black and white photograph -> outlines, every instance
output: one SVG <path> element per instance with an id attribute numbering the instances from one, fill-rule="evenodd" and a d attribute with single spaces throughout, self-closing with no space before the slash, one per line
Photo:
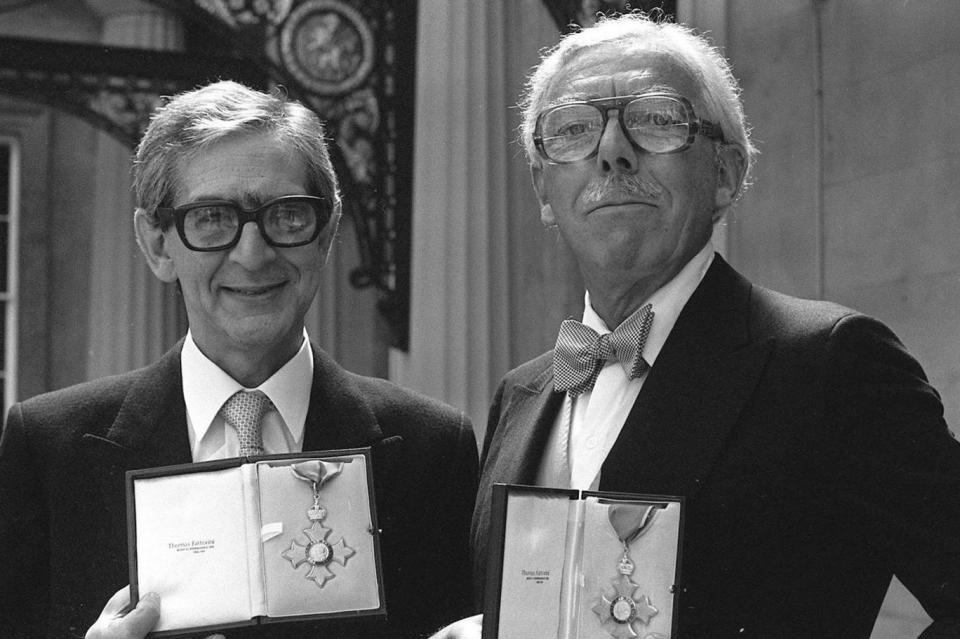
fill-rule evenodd
<path id="1" fill-rule="evenodd" d="M 956 0 L 0 0 L 0 639 L 833 639 L 960 639 L 960 164 L 960 3 Z"/>

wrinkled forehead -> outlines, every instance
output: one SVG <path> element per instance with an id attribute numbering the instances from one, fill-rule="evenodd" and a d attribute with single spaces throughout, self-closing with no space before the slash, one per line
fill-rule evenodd
<path id="1" fill-rule="evenodd" d="M 692 70 L 675 55 L 669 52 L 617 43 L 606 43 L 577 53 L 562 66 L 550 82 L 544 95 L 544 107 L 573 100 L 636 94 L 653 91 L 667 91 L 677 93 L 689 99 L 696 109 L 701 105 L 701 87 Z"/>
<path id="2" fill-rule="evenodd" d="M 241 131 L 232 133 L 193 148 L 176 159 L 174 166 L 174 196 L 178 199 L 192 200 L 231 199 L 246 207 L 253 207 L 278 196 L 277 187 L 282 191 L 279 195 L 306 193 L 310 187 L 308 163 L 292 141 L 274 131 Z"/>

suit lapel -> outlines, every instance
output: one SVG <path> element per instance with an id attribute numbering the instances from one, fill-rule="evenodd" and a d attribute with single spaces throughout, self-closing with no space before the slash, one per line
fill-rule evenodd
<path id="1" fill-rule="evenodd" d="M 496 475 L 491 481 L 524 484 L 534 483 L 554 421 L 563 399 L 563 394 L 554 392 L 552 365 L 552 358 L 530 382 L 516 386 L 503 412 L 499 422 L 503 430 L 502 437 L 492 443 L 488 456 L 497 460 Z"/>
<path id="2" fill-rule="evenodd" d="M 321 451 L 365 447 L 370 447 L 378 525 L 385 531 L 394 531 L 403 514 L 403 504 L 418 497 L 409 493 L 417 488 L 409 481 L 397 481 L 398 474 L 404 473 L 406 460 L 416 457 L 419 451 L 408 449 L 401 435 L 385 436 L 372 406 L 377 405 L 377 397 L 367 395 L 376 392 L 375 387 L 361 387 L 356 376 L 345 371 L 328 355 L 313 344 L 314 372 L 310 403 L 305 424 L 303 451 Z"/>
<path id="3" fill-rule="evenodd" d="M 128 388 L 113 423 L 108 425 L 95 424 L 90 431 L 83 434 L 81 453 L 89 462 L 88 466 L 99 484 L 105 507 L 114 518 L 122 521 L 125 516 L 125 472 L 129 470 L 175 464 L 189 463 L 191 459 L 180 373 L 180 351 L 182 341 L 157 362 L 139 373 Z M 122 535 L 123 531 L 118 529 L 117 534 Z"/>
<path id="4" fill-rule="evenodd" d="M 548 353 L 535 363 L 536 368 L 531 379 L 512 388 L 506 404 L 500 411 L 498 424 L 490 425 L 496 429 L 483 462 L 471 532 L 476 575 L 481 579 L 486 569 L 486 550 L 488 542 L 492 488 L 494 483 L 533 485 L 558 411 L 561 407 L 564 395 L 553 391 L 552 353 Z"/>
<path id="5" fill-rule="evenodd" d="M 644 385 L 642 391 L 601 471 L 601 489 L 662 494 L 695 495 L 721 451 L 725 440 L 744 403 L 757 383 L 772 346 L 770 342 L 750 343 L 748 329 L 750 284 L 735 272 L 717 255 L 712 266 L 680 315 Z"/>
<path id="6" fill-rule="evenodd" d="M 311 451 L 372 446 L 381 441 L 384 437 L 373 411 L 364 399 L 362 392 L 354 379 L 323 351 L 312 344 L 314 359 L 314 371 L 310 402 L 305 424 L 303 451 Z"/>
<path id="7" fill-rule="evenodd" d="M 191 462 L 180 370 L 180 351 L 182 340 L 160 360 L 142 371 L 130 385 L 114 420 L 105 433 L 91 431 L 84 435 L 84 441 L 92 447 L 101 449 L 108 458 L 111 453 L 123 458 L 134 467 L 144 467 Z"/>

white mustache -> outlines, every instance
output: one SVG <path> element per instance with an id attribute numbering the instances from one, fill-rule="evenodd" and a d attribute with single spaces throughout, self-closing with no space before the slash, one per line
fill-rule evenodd
<path id="1" fill-rule="evenodd" d="M 649 200 L 655 200 L 659 198 L 662 192 L 660 186 L 655 183 L 630 174 L 616 173 L 604 177 L 591 180 L 582 191 L 579 198 L 582 204 L 587 205 L 599 204 L 606 201 L 621 199 L 625 197 L 637 197 Z"/>

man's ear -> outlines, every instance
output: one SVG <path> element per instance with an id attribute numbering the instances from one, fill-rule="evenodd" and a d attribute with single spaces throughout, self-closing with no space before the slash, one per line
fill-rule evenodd
<path id="1" fill-rule="evenodd" d="M 175 265 L 168 251 L 166 236 L 159 226 L 153 224 L 143 209 L 137 208 L 135 212 L 134 221 L 137 242 L 151 269 L 158 279 L 171 284 L 177 280 L 177 275 Z"/>
<path id="2" fill-rule="evenodd" d="M 534 190 L 540 205 L 540 213 L 541 221 L 544 227 L 553 227 L 557 225 L 554 213 L 552 207 L 547 201 L 543 185 L 543 176 L 542 165 L 532 165 L 530 168 L 533 185 Z"/>
<path id="3" fill-rule="evenodd" d="M 716 165 L 717 177 L 714 207 L 716 217 L 720 216 L 728 207 L 734 203 L 739 196 L 746 176 L 747 163 L 744 150 L 737 144 L 722 144 L 717 147 L 716 158 Z"/>

